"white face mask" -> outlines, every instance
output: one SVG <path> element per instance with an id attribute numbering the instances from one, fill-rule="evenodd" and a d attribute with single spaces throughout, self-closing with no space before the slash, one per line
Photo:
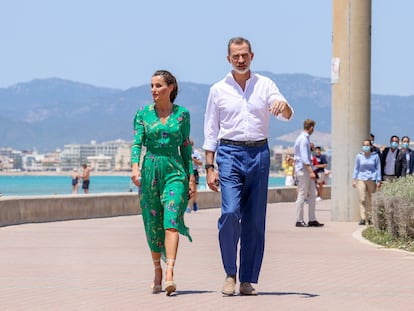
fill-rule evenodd
<path id="1" fill-rule="evenodd" d="M 399 146 L 398 142 L 392 141 L 394 142 L 391 142 L 390 146 L 392 146 L 390 147 L 394 149 L 398 148 L 398 144 Z"/>
<path id="2" fill-rule="evenodd" d="M 371 151 L 371 147 L 369 146 L 364 146 L 366 145 L 362 146 L 362 151 L 365 152 L 370 152 Z"/>

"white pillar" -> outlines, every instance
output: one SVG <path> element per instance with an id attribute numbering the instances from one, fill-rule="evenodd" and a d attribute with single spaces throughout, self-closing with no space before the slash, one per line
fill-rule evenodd
<path id="1" fill-rule="evenodd" d="M 358 195 L 357 190 L 352 187 L 352 173 L 356 154 L 360 151 L 364 139 L 369 138 L 370 130 L 370 99 L 371 43 L 371 0 L 333 0 L 333 59 L 333 64 L 340 65 L 332 68 L 332 143 L 332 207 L 331 220 L 336 221 L 355 221 L 359 219 Z"/>

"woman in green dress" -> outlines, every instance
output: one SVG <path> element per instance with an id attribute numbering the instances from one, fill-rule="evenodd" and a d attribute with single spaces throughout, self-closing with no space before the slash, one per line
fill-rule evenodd
<path id="1" fill-rule="evenodd" d="M 179 234 L 183 234 L 191 240 L 189 231 L 184 222 L 184 214 L 188 201 L 196 190 L 191 157 L 192 147 L 190 143 L 190 116 L 187 109 L 173 103 L 178 93 L 178 87 L 176 79 L 169 71 L 159 70 L 154 73 L 151 79 L 151 92 L 154 103 L 139 109 L 136 114 L 134 121 L 134 142 L 132 146 L 132 174 L 131 178 L 135 185 L 141 189 L 140 202 L 147 240 L 150 249 L 155 271 L 154 280 L 152 287 L 153 293 L 158 293 L 162 291 L 162 271 L 160 263 L 161 254 L 165 254 L 166 262 L 165 291 L 168 296 L 177 289 L 173 279 L 173 272 L 178 246 Z M 147 149 L 140 168 L 141 150 L 144 145 Z"/>

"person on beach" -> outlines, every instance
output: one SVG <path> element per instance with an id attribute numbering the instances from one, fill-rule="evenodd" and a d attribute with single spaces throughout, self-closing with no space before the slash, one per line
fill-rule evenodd
<path id="1" fill-rule="evenodd" d="M 153 103 L 138 109 L 134 121 L 134 139 L 131 156 L 132 166 L 132 174 L 131 179 L 137 187 L 141 188 L 140 202 L 147 240 L 149 246 L 154 267 L 154 279 L 151 292 L 156 293 L 162 292 L 162 270 L 160 262 L 161 257 L 166 260 L 165 291 L 168 296 L 176 290 L 173 274 L 177 253 L 180 233 L 192 241 L 189 231 L 184 222 L 184 215 L 188 201 L 195 192 L 195 183 L 191 153 L 192 149 L 190 142 L 190 115 L 187 109 L 174 103 L 178 92 L 178 85 L 176 79 L 170 72 L 163 70 L 157 70 L 151 78 L 151 91 Z M 141 150 L 144 145 L 146 150 L 141 169 L 140 164 Z"/>
<path id="2" fill-rule="evenodd" d="M 227 59 L 233 69 L 224 79 L 214 84 L 210 89 L 206 109 L 204 125 L 204 141 L 206 178 L 208 187 L 217 193 L 219 185 L 221 190 L 221 216 L 218 221 L 220 250 L 226 276 L 222 290 L 223 295 L 230 296 L 235 294 L 236 279 L 237 271 L 240 283 L 239 292 L 243 295 L 257 295 L 257 290 L 250 284 L 258 282 L 264 252 L 265 238 L 265 226 L 270 158 L 268 142 L 270 117 L 273 115 L 282 120 L 289 120 L 293 114 L 293 110 L 272 80 L 251 71 L 250 66 L 254 56 L 250 43 L 246 38 L 237 37 L 229 40 Z M 237 249 L 240 240 L 240 265 L 237 269 Z M 214 158 L 217 151 L 218 174 L 215 170 Z"/>
<path id="3" fill-rule="evenodd" d="M 85 194 L 87 194 L 89 193 L 90 177 L 90 170 L 87 165 L 88 164 L 82 164 L 83 171 L 82 174 L 82 189 L 83 189 Z"/>
<path id="4" fill-rule="evenodd" d="M 286 155 L 282 162 L 282 167 L 284 172 L 285 178 L 285 186 L 295 186 L 295 180 L 294 175 L 295 177 L 294 170 L 294 160 L 293 156 L 289 155 Z"/>
<path id="5" fill-rule="evenodd" d="M 80 177 L 77 168 L 74 168 L 72 172 L 71 179 L 72 177 L 72 194 L 74 194 L 78 193 L 79 184 L 80 182 Z"/>

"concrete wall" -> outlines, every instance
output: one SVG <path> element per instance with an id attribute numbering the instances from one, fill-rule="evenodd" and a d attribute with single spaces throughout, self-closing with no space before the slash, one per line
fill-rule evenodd
<path id="1" fill-rule="evenodd" d="M 0 226 L 5 226 L 19 224 L 82 219 L 133 215 L 140 214 L 140 210 L 138 197 L 136 193 L 113 193 L 109 194 L 92 194 L 35 196 L 27 197 L 0 197 Z M 268 189 L 268 203 L 287 202 L 294 202 L 296 199 L 296 187 L 277 187 Z M 221 198 L 219 193 L 218 194 L 208 190 L 204 191 L 199 191 L 197 200 L 199 208 L 216 208 L 220 206 Z M 330 186 L 326 186 L 324 190 L 324 199 L 330 198 Z"/>

